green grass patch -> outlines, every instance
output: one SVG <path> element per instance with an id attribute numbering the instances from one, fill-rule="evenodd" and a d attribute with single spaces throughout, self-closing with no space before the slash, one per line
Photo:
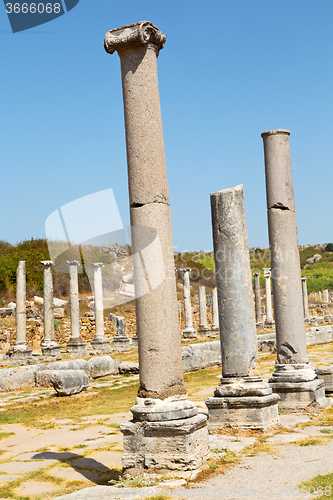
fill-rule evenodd
<path id="1" fill-rule="evenodd" d="M 16 435 L 15 434 L 14 432 L 0 432 L 0 440 L 4 439 L 12 435 Z"/>
<path id="2" fill-rule="evenodd" d="M 298 486 L 301 493 L 313 495 L 317 500 L 333 499 L 333 473 L 323 475 L 319 475 L 308 481 L 303 482 Z M 315 496 L 319 494 L 321 496 Z"/>

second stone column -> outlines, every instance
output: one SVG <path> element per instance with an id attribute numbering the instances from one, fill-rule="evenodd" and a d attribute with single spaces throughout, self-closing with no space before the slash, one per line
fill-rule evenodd
<path id="1" fill-rule="evenodd" d="M 250 264 L 243 187 L 243 185 L 211 194 L 211 203 L 216 280 L 218 292 L 221 351 L 222 357 L 222 377 L 212 397 L 205 400 L 209 411 L 209 429 L 215 431 L 225 427 L 256 429 L 266 430 L 276 425 L 278 421 L 278 403 L 279 398 L 255 371 L 257 354 L 257 339 Z"/>

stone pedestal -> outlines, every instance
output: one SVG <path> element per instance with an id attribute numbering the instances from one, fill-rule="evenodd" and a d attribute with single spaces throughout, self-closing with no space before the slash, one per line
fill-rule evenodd
<path id="1" fill-rule="evenodd" d="M 46 261 L 40 261 L 43 266 L 43 286 L 44 298 L 43 302 L 44 322 L 44 336 L 41 348 L 43 357 L 45 361 L 55 361 L 61 359 L 60 346 L 55 342 L 54 323 L 53 287 L 52 268 L 54 262 L 50 260 Z"/>
<path id="2" fill-rule="evenodd" d="M 215 391 L 215 397 L 208 398 L 206 402 L 209 412 L 209 422 L 208 427 L 211 432 L 227 427 L 239 429 L 253 429 L 266 431 L 274 427 L 279 423 L 278 412 L 278 405 L 279 397 L 271 392 L 272 390 L 265 381 L 259 376 L 252 377 L 221 379 L 221 383 Z"/>
<path id="3" fill-rule="evenodd" d="M 71 337 L 66 347 L 66 351 L 74 357 L 84 357 L 88 356 L 87 348 L 86 344 L 83 340 L 80 335 L 79 301 L 78 284 L 78 269 L 79 261 L 68 261 L 70 277 L 70 309 L 71 331 Z"/>
<path id="4" fill-rule="evenodd" d="M 95 320 L 96 330 L 94 339 L 91 342 L 91 346 L 96 353 L 97 354 L 107 354 L 110 350 L 110 341 L 105 337 L 104 328 L 104 312 L 103 297 L 102 274 L 102 269 L 105 265 L 102 263 L 93 263 L 94 273 L 94 306 Z"/>
<path id="5" fill-rule="evenodd" d="M 275 371 L 269 381 L 271 387 L 281 398 L 281 405 L 287 408 L 302 409 L 315 404 L 322 406 L 329 404 L 325 399 L 323 382 L 317 379 L 315 372 L 311 369 L 307 353 L 300 266 L 291 163 L 290 158 L 289 138 L 290 132 L 286 130 L 272 130 L 263 133 L 266 183 L 269 235 L 276 329 L 277 359 Z"/>
<path id="6" fill-rule="evenodd" d="M 325 387 L 324 380 L 318 379 L 317 375 L 307 362 L 303 364 L 283 364 L 285 365 L 276 364 L 274 372 L 269 380 L 269 384 L 273 391 L 280 396 L 279 407 L 287 409 L 301 409 L 310 406 L 315 406 L 324 407 L 330 405 L 329 401 L 325 397 Z"/>
<path id="7" fill-rule="evenodd" d="M 317 367 L 315 371 L 319 379 L 320 379 L 324 382 L 325 392 L 326 393 L 333 393 L 333 365 L 329 365 L 331 366 L 323 367 Z"/>
<path id="8" fill-rule="evenodd" d="M 142 22 L 112 30 L 106 34 L 104 47 L 109 54 L 117 51 L 121 61 L 126 137 L 134 278 L 136 294 L 136 311 L 140 373 L 140 385 L 138 396 L 143 399 L 164 400 L 186 394 L 183 376 L 177 305 L 177 299 L 168 187 L 159 96 L 156 59 L 166 40 L 166 36 L 150 22 Z M 202 418 L 202 427 L 199 433 L 192 419 L 197 417 L 185 417 L 186 422 L 180 422 L 183 417 L 175 417 L 176 424 L 170 424 L 169 418 L 162 415 L 160 422 L 134 422 L 123 425 L 125 455 L 123 463 L 125 469 L 145 468 L 150 469 L 187 469 L 201 465 L 207 459 L 208 451 L 206 418 Z M 206 436 L 206 442 L 200 447 L 199 443 L 202 435 Z M 184 441 L 185 429 L 189 437 L 188 442 Z M 196 449 L 196 461 L 190 452 Z M 131 436 L 125 425 L 131 428 Z M 153 429 L 160 426 L 154 435 Z"/>
<path id="9" fill-rule="evenodd" d="M 20 261 L 16 273 L 16 336 L 15 345 L 5 354 L 12 360 L 27 362 L 32 359 L 32 350 L 28 348 L 26 340 L 26 270 L 25 261 Z"/>
<path id="10" fill-rule="evenodd" d="M 199 331 L 200 335 L 205 336 L 210 332 L 210 328 L 208 327 L 207 320 L 207 309 L 206 292 L 206 288 L 203 286 L 199 286 L 198 292 L 199 298 L 199 320 L 200 322 L 199 327 Z"/>
<path id="11" fill-rule="evenodd" d="M 261 297 L 260 282 L 260 278 L 259 273 L 255 273 L 253 274 L 254 278 L 254 288 L 255 304 L 256 322 L 257 326 L 263 326 L 261 308 Z"/>
<path id="12" fill-rule="evenodd" d="M 192 313 L 191 295 L 190 288 L 190 280 L 189 275 L 191 271 L 191 268 L 183 268 L 181 269 L 183 281 L 184 306 L 185 316 L 185 328 L 182 333 L 183 333 L 184 338 L 197 338 L 197 331 L 193 328 Z"/>
<path id="13" fill-rule="evenodd" d="M 137 403 L 131 410 L 134 416 L 133 420 L 121 425 L 120 429 L 124 436 L 123 441 L 124 450 L 123 465 L 125 472 L 136 473 L 145 469 L 154 469 L 161 472 L 165 470 L 194 470 L 199 468 L 209 456 L 207 426 L 207 418 L 204 414 L 199 415 L 196 407 L 191 403 L 182 399 L 170 397 L 163 401 L 156 399 L 145 399 L 137 398 Z"/>
<path id="14" fill-rule="evenodd" d="M 222 362 L 222 377 L 219 386 L 215 389 L 214 396 L 205 400 L 209 413 L 209 428 L 212 432 L 227 427 L 242 429 L 257 429 L 266 430 L 278 424 L 278 404 L 279 398 L 262 378 L 254 373 L 257 355 L 257 339 L 247 232 L 243 186 L 239 186 L 211 194 L 211 201 L 215 267 L 219 303 L 220 335 Z"/>
<path id="15" fill-rule="evenodd" d="M 130 342 L 126 335 L 125 326 L 125 318 L 116 315 L 110 312 L 109 318 L 113 320 L 116 332 L 116 336 L 114 338 L 111 344 L 111 350 L 116 351 L 130 351 Z"/>

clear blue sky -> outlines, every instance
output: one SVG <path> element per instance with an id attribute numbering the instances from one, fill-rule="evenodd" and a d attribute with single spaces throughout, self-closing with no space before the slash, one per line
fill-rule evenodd
<path id="1" fill-rule="evenodd" d="M 103 46 L 104 34 L 111 29 L 142 20 L 151 21 L 169 36 L 158 60 L 159 82 L 171 204 L 174 246 L 178 250 L 212 250 L 209 193 L 244 183 L 250 246 L 268 247 L 263 155 L 261 132 L 275 128 L 291 129 L 291 149 L 299 240 L 299 244 L 333 242 L 332 225 L 333 104 L 333 0 L 242 0 L 182 1 L 130 0 L 123 2 L 108 0 L 80 0 L 79 4 L 67 14 L 45 25 L 12 35 L 4 6 L 0 5 L 1 89 L 1 198 L 0 239 L 13 243 L 33 237 L 45 237 L 45 219 L 58 208 L 79 198 L 112 187 L 124 226 L 129 224 L 126 154 L 119 56 L 105 53 Z"/>

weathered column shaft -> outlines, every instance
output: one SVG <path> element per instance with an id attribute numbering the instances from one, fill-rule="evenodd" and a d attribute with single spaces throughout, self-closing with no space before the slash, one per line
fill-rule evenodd
<path id="1" fill-rule="evenodd" d="M 94 263 L 93 267 L 94 269 L 94 298 L 95 316 L 96 334 L 95 334 L 97 338 L 104 338 L 104 318 L 103 314 L 104 310 L 103 301 L 103 296 L 102 273 L 102 267 L 104 267 L 104 263 Z"/>
<path id="2" fill-rule="evenodd" d="M 186 269 L 182 269 L 183 287 L 184 302 L 185 322 L 185 330 L 188 329 L 193 329 L 192 312 L 191 297 L 189 272 L 192 270 L 188 268 L 184 268 Z"/>
<path id="3" fill-rule="evenodd" d="M 44 317 L 44 338 L 43 342 L 53 342 L 55 337 L 54 334 L 54 319 L 53 296 L 53 284 L 52 269 L 53 261 L 42 261 L 43 267 L 43 285 L 44 299 L 43 303 Z"/>
<path id="4" fill-rule="evenodd" d="M 265 275 L 265 284 L 266 304 L 266 322 L 271 323 L 273 322 L 272 301 L 271 290 L 271 271 L 272 270 L 268 269 Z"/>
<path id="5" fill-rule="evenodd" d="M 199 286 L 198 292 L 199 300 L 199 314 L 200 328 L 207 327 L 207 317 L 206 290 L 205 286 Z"/>
<path id="6" fill-rule="evenodd" d="M 299 252 L 296 221 L 289 142 L 290 132 L 285 130 L 275 130 L 262 133 L 264 145 L 266 184 L 269 234 L 275 317 L 277 344 L 277 354 L 278 364 L 308 363 L 305 333 Z"/>
<path id="7" fill-rule="evenodd" d="M 215 330 L 219 329 L 219 321 L 218 302 L 218 294 L 216 286 L 212 291 L 211 295 L 212 297 L 212 329 L 216 329 Z"/>
<path id="8" fill-rule="evenodd" d="M 222 377 L 239 377 L 248 376 L 251 370 L 255 365 L 257 354 L 257 345 L 252 286 L 249 255 L 243 187 L 242 185 L 221 191 L 211 194 L 211 203 L 214 249 L 216 276 L 218 295 L 220 333 L 222 360 Z"/>
<path id="9" fill-rule="evenodd" d="M 136 301 L 136 313 L 141 385 L 138 396 L 147 397 L 154 395 L 163 399 L 165 394 L 185 394 L 183 378 L 177 306 L 177 301 L 167 175 L 159 95 L 156 58 L 167 37 L 150 23 L 140 23 L 107 32 L 105 39 L 105 48 L 110 54 L 117 50 L 121 61 L 121 67 L 125 122 L 130 206 L 132 233 L 133 254 L 140 254 L 140 262 L 134 258 L 134 271 L 135 289 L 139 291 L 143 289 L 143 285 L 138 282 L 139 267 L 146 263 L 150 284 L 160 282 L 158 286 L 148 286 L 145 294 L 138 294 Z M 156 252 L 152 247 L 148 259 L 145 239 L 145 227 L 154 230 L 163 261 L 161 266 Z M 163 280 L 157 279 L 162 273 L 166 273 Z"/>
<path id="10" fill-rule="evenodd" d="M 302 286 L 303 300 L 304 318 L 307 319 L 309 318 L 309 306 L 308 302 L 307 283 L 307 278 L 302 278 Z"/>
<path id="11" fill-rule="evenodd" d="M 17 268 L 16 275 L 16 338 L 15 345 L 22 345 L 26 344 L 26 268 L 25 261 L 20 261 Z"/>
<path id="12" fill-rule="evenodd" d="M 80 338 L 80 328 L 79 305 L 78 277 L 78 266 L 79 264 L 76 260 L 67 262 L 69 266 L 70 282 L 70 310 L 71 332 L 71 339 Z"/>
<path id="13" fill-rule="evenodd" d="M 255 302 L 256 322 L 258 323 L 262 323 L 261 302 L 261 301 L 260 278 L 259 273 L 255 273 L 253 274 L 254 278 L 254 288 Z"/>
<path id="14" fill-rule="evenodd" d="M 323 292 L 323 298 L 324 302 L 327 302 L 328 304 L 329 300 L 329 296 L 328 289 L 325 289 Z"/>

